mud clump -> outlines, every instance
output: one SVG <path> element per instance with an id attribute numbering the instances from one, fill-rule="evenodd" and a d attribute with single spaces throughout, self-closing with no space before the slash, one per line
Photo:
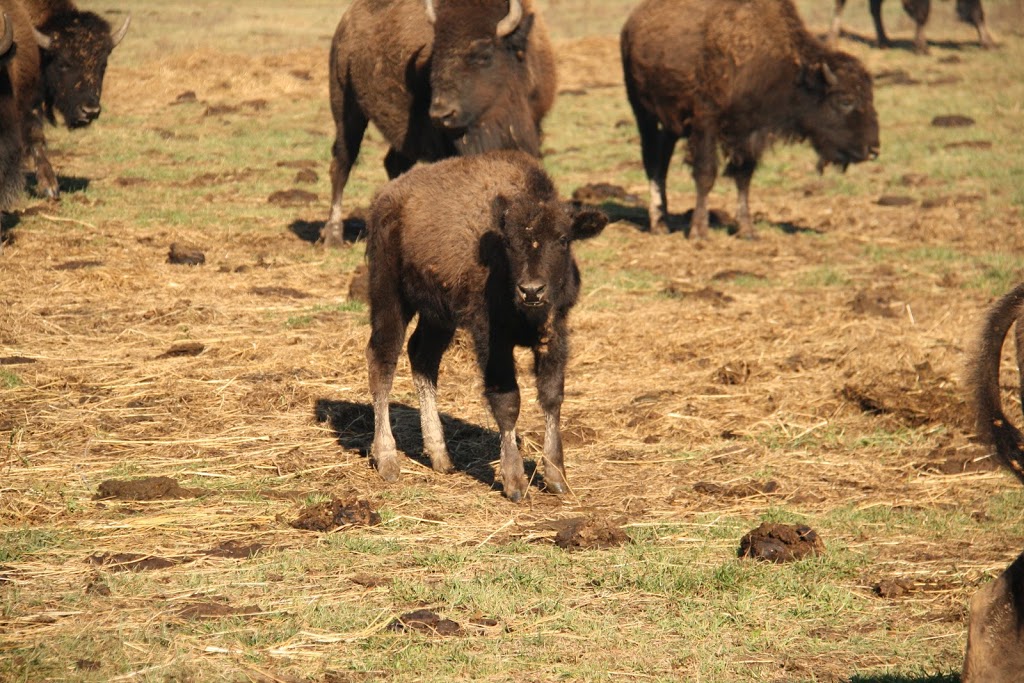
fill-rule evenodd
<path id="1" fill-rule="evenodd" d="M 282 190 L 273 192 L 268 198 L 268 203 L 282 205 L 297 205 L 314 203 L 318 201 L 318 196 L 314 193 L 299 189 L 292 189 L 288 190 Z"/>
<path id="2" fill-rule="evenodd" d="M 251 543 L 247 544 L 241 541 L 235 540 L 227 540 L 205 551 L 204 554 L 210 557 L 216 557 L 236 559 L 249 559 L 266 550 L 269 547 L 260 543 Z"/>
<path id="3" fill-rule="evenodd" d="M 164 476 L 154 476 L 131 480 L 107 480 L 100 483 L 93 499 L 115 499 L 141 501 L 192 498 L 197 497 L 202 493 L 198 490 L 181 487 L 175 479 Z"/>
<path id="4" fill-rule="evenodd" d="M 401 615 L 393 620 L 385 629 L 396 633 L 404 633 L 413 631 L 442 636 L 455 636 L 465 634 L 462 626 L 457 622 L 441 617 L 431 610 L 421 609 Z"/>
<path id="5" fill-rule="evenodd" d="M 934 117 L 931 122 L 931 125 L 937 127 L 967 127 L 972 126 L 976 123 L 973 118 L 961 115 L 944 115 Z"/>
<path id="6" fill-rule="evenodd" d="M 179 618 L 190 620 L 213 619 L 232 616 L 249 616 L 261 614 L 263 610 L 257 606 L 250 606 L 234 607 L 226 603 L 218 602 L 198 602 L 186 606 L 178 610 L 176 614 Z"/>
<path id="7" fill-rule="evenodd" d="M 738 556 L 742 558 L 746 557 L 779 563 L 792 561 L 819 554 L 824 551 L 824 545 L 817 533 L 806 525 L 789 525 L 764 522 L 757 528 L 743 536 L 740 542 Z"/>
<path id="8" fill-rule="evenodd" d="M 667 296 L 674 299 L 692 299 L 704 301 L 717 308 L 723 307 L 730 303 L 734 302 L 735 298 L 718 290 L 706 286 L 700 289 L 686 289 L 675 283 L 670 283 L 664 288 L 663 293 Z"/>
<path id="9" fill-rule="evenodd" d="M 859 290 L 850 304 L 852 312 L 862 315 L 871 315 L 888 318 L 895 318 L 898 314 L 892 307 L 895 294 L 891 289 L 883 290 Z"/>
<path id="10" fill-rule="evenodd" d="M 893 599 L 905 595 L 914 591 L 915 585 L 913 581 L 907 578 L 899 577 L 900 578 L 882 580 L 873 587 L 874 594 L 880 597 L 888 599 Z"/>
<path id="11" fill-rule="evenodd" d="M 181 561 L 151 555 L 132 553 L 102 553 L 90 556 L 87 561 L 91 564 L 104 567 L 112 571 L 142 571 L 169 568 L 178 565 Z"/>
<path id="12" fill-rule="evenodd" d="M 59 271 L 71 271 L 100 266 L 104 265 L 104 261 L 88 259 L 89 260 L 71 260 L 52 267 L 52 270 Z"/>
<path id="13" fill-rule="evenodd" d="M 205 264 L 205 255 L 201 250 L 177 243 L 172 243 L 169 249 L 167 261 L 169 264 L 194 266 Z"/>
<path id="14" fill-rule="evenodd" d="M 732 486 L 726 486 L 712 482 L 701 481 L 693 484 L 693 490 L 703 494 L 726 498 L 745 498 L 777 493 L 780 489 L 778 482 L 771 480 L 761 482 L 749 482 Z"/>
<path id="15" fill-rule="evenodd" d="M 876 200 L 876 204 L 880 206 L 893 207 L 900 207 L 912 205 L 917 202 L 911 197 L 903 195 L 882 195 Z"/>
<path id="16" fill-rule="evenodd" d="M 368 502 L 364 500 L 348 502 L 335 498 L 333 500 L 308 506 L 300 513 L 299 517 L 289 524 L 296 529 L 324 532 L 343 526 L 374 526 L 381 523 L 381 516 L 373 510 Z"/>
<path id="17" fill-rule="evenodd" d="M 250 288 L 250 292 L 258 296 L 277 297 L 295 299 L 304 299 L 312 297 L 307 293 L 290 287 L 274 286 L 256 286 Z"/>
<path id="18" fill-rule="evenodd" d="M 172 345 L 168 350 L 156 357 L 156 359 L 197 356 L 205 350 L 205 345 L 200 342 L 185 342 Z"/>
<path id="19" fill-rule="evenodd" d="M 556 523 L 557 532 L 554 542 L 556 546 L 566 550 L 601 549 L 621 546 L 627 543 L 629 539 L 621 527 L 605 518 L 593 517 L 586 517 L 560 521 Z"/>
<path id="20" fill-rule="evenodd" d="M 607 201 L 614 201 L 629 204 L 641 204 L 641 199 L 635 194 L 628 193 L 622 186 L 602 182 L 598 183 L 591 183 L 577 188 L 572 195 L 572 200 L 577 203 L 591 205 L 599 205 Z"/>

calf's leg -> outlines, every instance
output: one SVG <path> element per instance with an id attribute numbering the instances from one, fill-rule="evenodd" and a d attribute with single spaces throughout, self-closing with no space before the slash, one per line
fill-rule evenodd
<path id="1" fill-rule="evenodd" d="M 568 352 L 566 338 L 567 331 L 564 325 L 557 325 L 556 337 L 545 345 L 534 349 L 535 369 L 539 401 L 545 417 L 544 462 L 544 482 L 547 489 L 554 493 L 561 494 L 568 490 L 565 473 L 563 446 L 560 429 L 560 410 L 564 395 L 564 375 Z"/>
<path id="2" fill-rule="evenodd" d="M 379 303 L 371 299 L 371 334 L 366 353 L 368 365 L 369 382 L 374 412 L 374 438 L 371 450 L 371 458 L 379 474 L 387 482 L 397 481 L 400 473 L 400 464 L 390 423 L 389 408 L 389 398 L 398 357 L 400 353 L 408 320 L 395 297 L 392 301 Z"/>
<path id="3" fill-rule="evenodd" d="M 484 340 L 478 337 L 476 346 L 479 362 L 484 373 L 485 396 L 498 426 L 500 437 L 500 462 L 505 496 L 513 502 L 519 502 L 526 495 L 528 484 L 522 459 L 517 445 L 515 428 L 520 409 L 520 393 L 516 377 L 512 344 L 500 339 Z"/>
<path id="4" fill-rule="evenodd" d="M 754 229 L 749 207 L 749 192 L 752 176 L 756 167 L 756 162 L 749 158 L 734 158 L 727 167 L 726 174 L 732 176 L 736 184 L 738 195 L 737 217 L 739 238 L 755 239 L 756 235 Z"/>
<path id="5" fill-rule="evenodd" d="M 455 471 L 444 441 L 443 430 L 436 404 L 436 396 L 440 359 L 450 343 L 455 331 L 427 323 L 421 318 L 408 344 L 408 351 L 413 374 L 413 379 L 419 398 L 422 435 L 425 453 L 429 456 L 433 470 L 442 473 L 449 473 Z"/>

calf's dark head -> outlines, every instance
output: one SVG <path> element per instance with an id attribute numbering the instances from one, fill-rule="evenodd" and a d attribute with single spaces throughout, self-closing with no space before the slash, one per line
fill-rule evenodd
<path id="1" fill-rule="evenodd" d="M 877 114 L 873 105 L 873 89 L 870 75 L 856 59 L 842 53 L 829 53 L 827 59 L 803 69 L 798 86 L 804 100 L 801 110 L 801 127 L 819 156 L 818 169 L 822 170 L 829 164 L 839 165 L 844 171 L 850 163 L 857 163 L 878 157 L 880 144 Z"/>
<path id="2" fill-rule="evenodd" d="M 511 201 L 500 195 L 493 203 L 493 211 L 501 236 L 501 245 L 507 265 L 509 292 L 518 310 L 530 317 L 544 318 L 551 309 L 566 310 L 575 303 L 579 291 L 580 275 L 571 250 L 571 243 L 576 240 L 587 239 L 598 235 L 607 223 L 607 217 L 601 212 L 586 210 L 572 213 L 555 196 L 539 202 L 528 195 Z"/>
<path id="3" fill-rule="evenodd" d="M 529 35 L 534 23 L 534 14 L 526 11 L 521 0 L 467 0 L 425 0 L 427 15 L 434 27 L 434 38 L 430 72 L 431 100 L 429 114 L 435 124 L 451 132 L 462 153 L 476 153 L 503 148 L 516 148 L 538 155 L 540 142 L 532 119 L 527 96 L 529 80 L 526 59 Z"/>
<path id="4" fill-rule="evenodd" d="M 92 12 L 71 11 L 56 14 L 39 27 L 36 36 L 42 50 L 42 66 L 44 94 L 44 110 L 51 123 L 56 123 L 55 112 L 60 112 L 68 128 L 86 127 L 99 116 L 102 86 L 109 55 L 127 32 L 131 19 L 130 14 L 118 29 L 112 33 L 110 23 Z"/>

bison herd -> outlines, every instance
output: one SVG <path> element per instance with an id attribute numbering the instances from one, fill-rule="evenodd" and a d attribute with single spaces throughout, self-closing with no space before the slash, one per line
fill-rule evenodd
<path id="1" fill-rule="evenodd" d="M 354 0 L 339 22 L 329 50 L 329 98 L 337 133 L 332 148 L 330 213 L 319 238 L 324 245 L 342 244 L 342 196 L 367 127 L 372 121 L 389 145 L 384 164 L 390 180 L 373 198 L 367 225 L 371 332 L 366 354 L 375 421 L 371 460 L 384 481 L 397 480 L 401 466 L 389 420 L 389 393 L 409 323 L 417 319 L 407 350 L 419 399 L 424 448 L 435 471 L 453 471 L 436 405 L 439 363 L 459 327 L 468 331 L 474 345 L 487 399 L 500 433 L 500 469 L 505 496 L 519 502 L 529 489 L 515 431 L 521 404 L 513 348 L 530 348 L 545 425 L 543 468 L 545 489 L 558 494 L 568 490 L 559 423 L 569 346 L 567 318 L 581 290 L 571 243 L 598 235 L 609 219 L 601 213 L 564 203 L 540 163 L 541 124 L 555 97 L 554 50 L 534 0 Z M 630 15 L 621 32 L 621 55 L 627 96 L 639 130 L 643 167 L 650 184 L 649 230 L 667 233 L 666 177 L 676 142 L 686 139 L 697 199 L 688 237 L 708 237 L 708 195 L 718 174 L 719 153 L 738 190 L 738 235 L 755 237 L 749 204 L 750 181 L 765 150 L 775 142 L 808 141 L 819 157 L 818 170 L 873 160 L 879 153 L 879 126 L 869 73 L 855 57 L 833 48 L 845 0 L 837 0 L 829 41 L 823 42 L 806 30 L 791 0 L 643 0 Z M 100 114 L 100 97 L 107 58 L 128 30 L 130 16 L 115 30 L 95 13 L 79 11 L 69 0 L 0 0 L 0 208 L 10 209 L 23 190 L 22 164 L 32 159 L 39 193 L 57 199 L 60 187 L 45 154 L 43 119 L 55 124 L 58 111 L 69 129 L 86 126 Z M 1024 555 L 972 600 L 964 683 L 1024 680 Z M 996 457 L 1024 482 L 1024 437 L 1002 413 L 998 378 L 1003 340 L 1015 322 L 1018 363 L 1024 368 L 1024 288 L 1022 284 L 995 305 L 987 321 L 973 371 L 979 435 L 994 446 Z M 957 0 L 958 16 L 976 26 L 982 46 L 993 46 L 979 0 Z M 902 0 L 917 25 L 914 47 L 923 52 L 929 0 Z M 880 47 L 889 43 L 881 22 L 881 0 L 869 1 Z"/>

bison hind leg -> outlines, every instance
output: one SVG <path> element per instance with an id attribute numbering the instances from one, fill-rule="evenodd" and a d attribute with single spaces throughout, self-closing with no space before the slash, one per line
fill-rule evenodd
<path id="1" fill-rule="evenodd" d="M 442 425 L 437 408 L 436 395 L 440 361 L 443 354 L 450 344 L 454 334 L 454 329 L 429 323 L 421 316 L 416 328 L 409 341 L 408 351 L 413 377 L 419 400 L 421 424 L 424 451 L 429 456 L 433 470 L 442 473 L 450 473 L 454 471 L 454 466 L 451 460 L 445 443 Z"/>
<path id="2" fill-rule="evenodd" d="M 371 336 L 366 351 L 369 381 L 374 413 L 374 438 L 371 450 L 371 458 L 379 474 L 385 481 L 394 482 L 399 478 L 400 468 L 395 441 L 390 424 L 389 398 L 396 366 L 409 317 L 405 316 L 397 296 L 387 297 L 374 297 L 371 291 Z"/>

